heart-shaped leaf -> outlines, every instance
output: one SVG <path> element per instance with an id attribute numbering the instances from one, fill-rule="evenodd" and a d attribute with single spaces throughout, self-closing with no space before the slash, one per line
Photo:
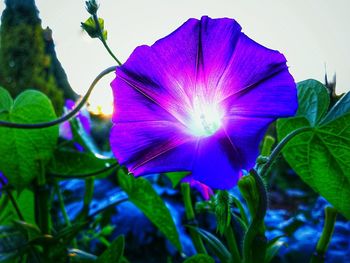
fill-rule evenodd
<path id="1" fill-rule="evenodd" d="M 27 185 L 40 173 L 42 168 L 51 157 L 57 141 L 58 135 L 58 125 L 53 127 L 41 129 L 20 129 L 0 127 L 0 169 L 8 179 L 10 183 L 18 189 L 22 189 Z M 7 90 L 0 88 L 0 120 L 19 123 L 37 123 L 49 121 L 55 119 L 56 117 L 51 101 L 42 93 L 34 90 L 28 90 L 20 94 L 13 103 Z"/>
<path id="2" fill-rule="evenodd" d="M 329 95 L 327 90 L 325 86 L 321 83 L 315 80 L 310 79 L 298 83 L 297 87 L 298 89 L 298 110 L 296 116 L 303 116 L 309 121 L 311 126 L 315 126 L 318 121 L 322 118 L 326 112 L 328 108 L 330 101 Z"/>
<path id="3" fill-rule="evenodd" d="M 303 127 L 313 127 L 313 129 L 302 133 L 296 136 L 284 147 L 283 152 L 284 157 L 297 174 L 311 187 L 325 198 L 340 212 L 347 218 L 350 219 L 350 120 L 350 96 L 348 92 L 324 117 L 329 101 L 323 98 L 322 92 L 310 92 L 308 94 L 302 89 L 310 89 L 315 86 L 313 80 L 309 85 L 304 81 L 302 86 L 298 85 L 298 91 L 299 105 L 306 105 L 308 100 L 313 101 L 324 102 L 322 104 L 318 103 L 311 103 L 309 107 L 305 107 L 299 108 L 298 116 L 291 118 L 278 120 L 277 127 L 279 141 L 296 129 Z M 320 98 L 314 99 L 315 94 Z"/>

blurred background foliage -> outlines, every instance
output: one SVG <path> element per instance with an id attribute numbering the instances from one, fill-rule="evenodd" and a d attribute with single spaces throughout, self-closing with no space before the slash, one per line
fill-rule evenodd
<path id="1" fill-rule="evenodd" d="M 67 77 L 56 55 L 51 30 L 42 28 L 38 10 L 35 4 L 34 0 L 5 0 L 6 7 L 1 16 L 0 39 L 0 85 L 6 88 L 14 98 L 25 89 L 36 89 L 46 94 L 51 100 L 58 115 L 62 113 L 64 99 L 76 99 L 77 96 L 68 83 Z"/>

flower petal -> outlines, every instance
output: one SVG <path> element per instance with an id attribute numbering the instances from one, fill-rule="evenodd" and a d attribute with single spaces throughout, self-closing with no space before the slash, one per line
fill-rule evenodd
<path id="1" fill-rule="evenodd" d="M 146 96 L 130 86 L 130 84 L 119 77 L 117 77 L 111 84 L 113 92 L 114 102 L 114 113 L 112 119 L 114 123 L 142 121 L 157 121 L 161 120 L 172 121 L 176 122 L 176 119 L 168 112 L 151 99 Z"/>
<path id="2" fill-rule="evenodd" d="M 197 82 L 197 86 L 199 86 L 195 92 L 198 93 L 205 91 L 203 95 L 212 98 L 211 94 L 215 94 L 215 88 L 220 80 L 230 62 L 235 50 L 236 44 L 241 34 L 241 27 L 235 20 L 226 18 L 216 19 L 212 19 L 206 16 L 203 16 L 200 21 L 199 26 L 200 27 L 198 49 Z"/>
<path id="3" fill-rule="evenodd" d="M 181 131 L 182 127 L 172 122 L 166 121 L 149 121 L 145 122 L 140 122 L 120 123 L 113 126 L 110 138 L 111 146 L 116 157 L 121 165 L 126 165 L 130 172 L 137 176 L 152 173 L 156 173 L 174 171 L 189 171 L 193 162 L 193 149 L 195 144 L 192 138 L 185 134 Z"/>
<path id="4" fill-rule="evenodd" d="M 287 69 L 285 57 L 277 51 L 269 49 L 255 42 L 242 33 L 236 45 L 235 50 L 231 58 L 231 60 L 216 88 L 216 96 L 217 101 L 221 101 L 258 83 L 273 76 L 279 72 Z"/>
<path id="5" fill-rule="evenodd" d="M 125 64 L 117 70 L 117 78 L 121 78 L 129 84 L 129 86 L 135 89 L 149 99 L 153 100 L 157 104 L 166 111 L 183 123 L 186 116 L 187 109 L 192 105 L 186 93 L 187 89 L 195 85 L 196 71 L 196 62 L 198 42 L 198 20 L 190 19 L 182 26 L 177 30 L 168 36 L 158 41 L 153 46 L 141 46 L 136 48 Z"/>
<path id="6" fill-rule="evenodd" d="M 123 80 L 146 97 L 152 100 L 180 121 L 186 123 L 188 116 L 187 112 L 193 105 L 193 100 L 195 96 L 204 97 L 213 97 L 210 95 L 215 93 L 215 88 L 229 63 L 234 52 L 236 44 L 241 34 L 241 26 L 234 20 L 225 18 L 221 19 L 211 19 L 207 17 L 202 17 L 200 21 L 193 19 L 188 20 L 184 25 L 168 36 L 158 41 L 151 46 L 141 46 L 136 48 L 125 64 L 117 70 L 117 76 Z"/>
<path id="7" fill-rule="evenodd" d="M 235 150 L 235 154 L 240 158 L 239 162 L 241 166 L 241 169 L 249 170 L 254 167 L 255 161 L 259 154 L 259 145 L 270 123 L 275 120 L 272 118 L 264 118 L 249 116 L 251 117 L 235 116 L 233 117 L 224 117 L 224 129 L 232 144 Z"/>
<path id="8" fill-rule="evenodd" d="M 267 118 L 273 118 L 286 117 L 294 115 L 298 107 L 296 85 L 292 77 L 286 68 L 285 70 L 281 71 L 272 77 L 264 80 L 254 86 L 253 86 L 234 96 L 229 97 L 222 102 L 223 108 L 227 109 L 226 116 L 251 116 L 255 118 L 260 117 Z"/>
<path id="9" fill-rule="evenodd" d="M 236 184 L 239 178 L 239 172 L 241 168 L 241 158 L 226 135 L 224 130 L 219 130 L 214 136 L 201 138 L 196 148 L 196 158 L 193 164 L 192 173 L 194 179 L 215 189 L 230 189 Z"/>

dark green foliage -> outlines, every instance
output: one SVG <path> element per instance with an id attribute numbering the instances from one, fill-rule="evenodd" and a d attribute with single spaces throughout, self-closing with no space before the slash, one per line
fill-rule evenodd
<path id="1" fill-rule="evenodd" d="M 279 141 L 288 134 L 299 128 L 306 127 L 313 127 L 308 131 L 300 134 L 294 137 L 286 146 L 283 150 L 283 154 L 288 163 L 293 169 L 308 185 L 325 198 L 341 213 L 348 219 L 350 219 L 350 172 L 349 174 L 350 162 L 350 93 L 345 94 L 327 113 L 329 106 L 329 101 L 327 89 L 320 83 L 314 80 L 307 80 L 298 84 L 298 92 L 299 108 L 296 116 L 292 118 L 278 120 L 277 130 Z"/>
<path id="2" fill-rule="evenodd" d="M 184 263 L 213 263 L 215 262 L 214 259 L 209 256 L 205 254 L 198 254 L 196 255 L 191 257 L 185 260 Z"/>
<path id="3" fill-rule="evenodd" d="M 120 236 L 115 240 L 114 240 L 110 247 L 98 258 L 97 263 L 117 263 L 121 262 L 123 256 L 125 243 L 124 236 Z"/>
<path id="4" fill-rule="evenodd" d="M 6 3 L 6 8 L 3 13 L 1 19 L 0 38 L 0 84 L 10 91 L 12 96 L 15 97 L 24 90 L 29 88 L 39 90 L 46 94 L 51 99 L 57 113 L 61 115 L 63 104 L 63 93 L 58 87 L 54 75 L 49 72 L 51 61 L 50 56 L 45 54 L 45 45 L 43 37 L 43 31 L 36 7 L 34 1 L 7 0 Z"/>
<path id="5" fill-rule="evenodd" d="M 129 175 L 124 173 L 120 170 L 118 177 L 119 183 L 121 187 L 128 195 L 130 201 L 141 210 L 152 223 L 157 226 L 159 230 L 163 233 L 176 248 L 180 251 L 183 250 L 179 239 L 179 235 L 176 228 L 175 224 L 171 216 L 170 212 L 161 198 L 153 188 L 151 184 L 145 179 L 141 177 L 136 179 L 133 175 Z"/>

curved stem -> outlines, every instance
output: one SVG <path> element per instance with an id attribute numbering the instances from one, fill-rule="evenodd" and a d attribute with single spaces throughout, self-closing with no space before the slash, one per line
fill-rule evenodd
<path id="1" fill-rule="evenodd" d="M 117 58 L 111 50 L 108 45 L 103 35 L 103 32 L 100 26 L 98 18 L 96 13 L 92 15 L 95 22 L 95 24 L 100 36 L 99 38 L 108 52 L 118 64 L 120 67 L 122 64 Z"/>
<path id="2" fill-rule="evenodd" d="M 278 144 L 273 150 L 268 160 L 264 166 L 262 168 L 260 172 L 260 176 L 265 177 L 265 176 L 269 171 L 274 162 L 284 147 L 285 146 L 286 146 L 289 141 L 297 135 L 298 135 L 304 132 L 309 131 L 313 129 L 313 127 L 301 127 L 303 128 L 299 128 L 290 133 L 279 142 Z"/>
<path id="3" fill-rule="evenodd" d="M 65 115 L 57 119 L 52 121 L 32 124 L 30 123 L 15 123 L 3 121 L 0 120 L 0 126 L 11 128 L 30 129 L 37 129 L 50 127 L 64 122 L 75 116 L 77 114 L 87 101 L 92 91 L 100 79 L 106 75 L 110 73 L 115 71 L 116 67 L 117 66 L 112 66 L 102 71 L 94 80 L 90 86 L 87 92 L 75 108 L 71 111 Z"/>
<path id="4" fill-rule="evenodd" d="M 325 208 L 325 218 L 323 230 L 319 240 L 317 244 L 316 250 L 314 254 L 311 259 L 310 263 L 321 263 L 325 262 L 325 255 L 327 251 L 330 242 L 333 234 L 336 221 L 337 213 L 338 213 L 336 209 L 332 207 L 329 206 Z"/>

